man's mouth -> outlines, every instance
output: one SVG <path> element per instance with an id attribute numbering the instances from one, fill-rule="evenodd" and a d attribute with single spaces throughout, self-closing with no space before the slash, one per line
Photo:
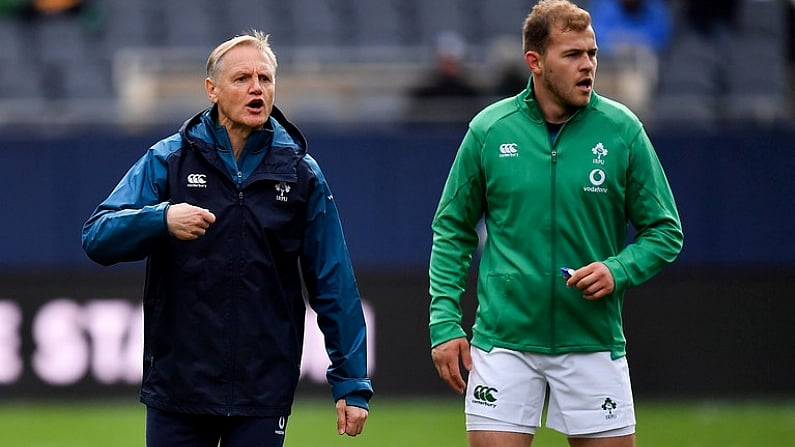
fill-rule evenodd
<path id="1" fill-rule="evenodd" d="M 260 99 L 255 99 L 246 104 L 246 108 L 257 110 L 261 110 L 264 106 L 264 101 Z"/>
<path id="2" fill-rule="evenodd" d="M 580 90 L 589 91 L 590 91 L 593 85 L 593 79 L 589 78 L 587 78 L 578 82 L 576 85 Z"/>

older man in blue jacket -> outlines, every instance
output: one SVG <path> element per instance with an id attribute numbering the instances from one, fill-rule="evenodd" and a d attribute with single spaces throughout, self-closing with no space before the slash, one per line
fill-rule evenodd
<path id="1" fill-rule="evenodd" d="M 265 34 L 254 32 L 225 41 L 209 55 L 205 85 L 212 106 L 187 121 L 177 133 L 155 144 L 129 170 L 107 199 L 99 205 L 83 227 L 83 247 L 90 258 L 103 265 L 147 259 L 147 274 L 144 295 L 144 368 L 140 399 L 147 407 L 147 446 L 173 446 L 281 446 L 299 378 L 306 308 L 301 288 L 306 287 L 309 303 L 317 313 L 331 362 L 327 375 L 336 404 L 339 434 L 358 435 L 363 430 L 373 389 L 366 372 L 366 329 L 358 290 L 332 193 L 317 163 L 307 154 L 305 137 L 274 106 L 276 60 Z"/>

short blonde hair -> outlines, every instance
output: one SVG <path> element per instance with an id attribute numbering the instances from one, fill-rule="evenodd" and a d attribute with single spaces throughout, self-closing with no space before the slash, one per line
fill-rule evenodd
<path id="1" fill-rule="evenodd" d="M 525 20 L 523 27 L 523 52 L 534 51 L 544 54 L 549 44 L 549 37 L 553 25 L 561 26 L 563 31 L 583 31 L 591 25 L 591 18 L 589 13 L 575 4 L 567 0 L 540 0 L 533 8 Z"/>
<path id="2" fill-rule="evenodd" d="M 269 44 L 269 35 L 257 30 L 252 30 L 245 34 L 237 36 L 226 41 L 217 46 L 209 55 L 206 66 L 206 76 L 215 81 L 222 68 L 222 58 L 228 51 L 235 47 L 242 45 L 255 47 L 263 53 L 272 65 L 275 73 L 277 66 L 277 59 Z"/>

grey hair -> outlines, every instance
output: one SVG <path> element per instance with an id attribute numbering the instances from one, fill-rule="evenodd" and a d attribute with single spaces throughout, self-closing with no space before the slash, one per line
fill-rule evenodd
<path id="1" fill-rule="evenodd" d="M 255 47 L 263 53 L 272 65 L 275 73 L 277 66 L 277 59 L 269 44 L 269 35 L 257 30 L 252 30 L 247 33 L 235 37 L 223 42 L 214 49 L 209 55 L 206 66 L 206 76 L 215 81 L 222 68 L 222 58 L 228 51 L 235 47 L 242 45 Z"/>

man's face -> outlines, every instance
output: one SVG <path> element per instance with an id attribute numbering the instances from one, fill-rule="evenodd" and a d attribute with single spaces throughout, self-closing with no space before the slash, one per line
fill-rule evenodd
<path id="1" fill-rule="evenodd" d="M 270 116 L 273 106 L 275 91 L 275 72 L 274 68 L 265 55 L 254 46 L 240 45 L 229 50 L 221 59 L 221 69 L 215 81 L 208 79 L 206 85 L 208 96 L 212 102 L 218 106 L 218 114 L 219 122 L 229 130 L 242 130 L 247 132 L 262 128 Z"/>
<path id="2" fill-rule="evenodd" d="M 589 103 L 593 88 L 595 78 L 597 62 L 596 58 L 597 50 L 594 30 L 590 27 L 582 31 L 561 31 L 557 26 L 550 34 L 550 41 L 546 53 L 538 56 L 538 71 L 534 72 L 534 77 L 541 81 L 536 84 L 537 93 L 548 101 L 548 106 L 553 108 L 558 113 L 569 115 L 575 109 L 583 107 Z"/>

